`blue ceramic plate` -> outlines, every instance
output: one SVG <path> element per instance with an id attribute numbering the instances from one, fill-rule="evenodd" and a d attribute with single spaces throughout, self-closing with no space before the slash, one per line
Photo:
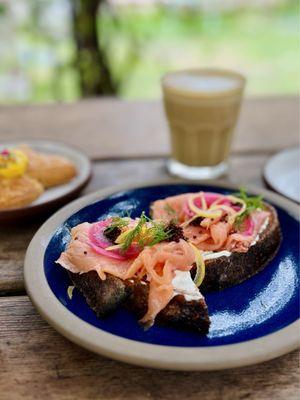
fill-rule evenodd
<path id="1" fill-rule="evenodd" d="M 68 242 L 70 237 L 70 228 L 82 222 L 94 222 L 110 215 L 130 211 L 133 217 L 139 216 L 143 210 L 149 212 L 150 203 L 157 199 L 182 193 L 203 190 L 228 194 L 237 189 L 227 184 L 160 184 L 124 189 L 113 189 L 87 196 L 71 204 L 60 211 L 44 224 L 31 243 L 26 257 L 25 268 L 25 280 L 31 298 L 45 318 L 70 339 L 94 351 L 119 359 L 143 365 L 179 369 L 214 369 L 244 365 L 269 359 L 277 356 L 296 347 L 298 343 L 297 322 L 299 315 L 299 219 L 297 219 L 297 206 L 279 196 L 266 191 L 258 191 L 277 208 L 283 235 L 283 241 L 277 256 L 264 270 L 245 282 L 228 289 L 206 295 L 211 321 L 210 333 L 206 336 L 156 325 L 146 332 L 140 327 L 134 315 L 122 308 L 106 319 L 98 319 L 86 303 L 82 295 L 75 289 L 71 301 L 67 294 L 67 289 L 71 282 L 66 271 L 55 263 Z"/>

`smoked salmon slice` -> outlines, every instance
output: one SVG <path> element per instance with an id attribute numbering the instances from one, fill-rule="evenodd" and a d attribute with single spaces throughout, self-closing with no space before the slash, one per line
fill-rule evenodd
<path id="1" fill-rule="evenodd" d="M 93 228 L 93 224 L 87 223 L 83 223 L 71 229 L 71 239 L 65 251 L 61 253 L 60 257 L 56 262 L 69 271 L 80 274 L 95 270 L 98 274 L 101 280 L 105 280 L 107 273 L 123 280 L 135 278 L 149 282 L 148 310 L 141 322 L 150 327 L 154 322 L 155 318 L 160 311 L 163 310 L 174 296 L 174 287 L 172 282 L 175 275 L 175 271 L 190 271 L 195 261 L 195 253 L 192 248 L 185 240 L 181 239 L 177 242 L 173 241 L 169 242 L 162 242 L 145 248 L 134 258 L 129 258 L 125 260 L 119 260 L 97 253 L 91 245 L 90 238 L 90 233 Z"/>
<path id="2" fill-rule="evenodd" d="M 233 203 L 232 196 L 227 196 L 215 193 L 207 193 L 199 192 L 198 196 L 194 193 L 187 193 L 158 200 L 151 204 L 151 210 L 153 218 L 165 221 L 175 220 L 182 225 L 184 236 L 200 250 L 217 252 L 225 250 L 233 252 L 246 252 L 254 242 L 262 227 L 266 226 L 270 212 L 259 209 L 252 211 L 248 217 L 251 223 L 251 232 L 244 232 L 243 227 L 236 225 L 233 216 L 238 213 L 241 205 Z M 216 214 L 211 218 L 207 216 L 197 218 L 197 215 L 191 210 L 189 206 L 191 198 L 197 208 L 203 211 L 203 215 L 210 214 Z"/>

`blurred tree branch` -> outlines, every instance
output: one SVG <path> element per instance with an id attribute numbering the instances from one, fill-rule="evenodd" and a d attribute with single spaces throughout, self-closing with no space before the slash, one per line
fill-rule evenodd
<path id="1" fill-rule="evenodd" d="M 76 45 L 76 55 L 75 64 L 80 76 L 80 84 L 82 97 L 88 97 L 102 95 L 107 95 L 116 94 L 117 90 L 117 85 L 113 78 L 109 67 L 106 53 L 104 48 L 101 44 L 101 38 L 98 34 L 97 23 L 97 18 L 99 7 L 106 0 L 71 0 L 73 25 L 73 33 Z"/>

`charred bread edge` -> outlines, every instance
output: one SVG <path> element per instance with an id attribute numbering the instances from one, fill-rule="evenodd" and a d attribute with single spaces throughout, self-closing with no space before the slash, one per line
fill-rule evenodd
<path id="1" fill-rule="evenodd" d="M 251 246 L 247 252 L 243 253 L 233 252 L 229 257 L 223 256 L 216 259 L 208 260 L 205 262 L 206 268 L 205 278 L 201 286 L 201 292 L 207 292 L 221 290 L 243 282 L 263 269 L 276 255 L 280 246 L 282 240 L 282 236 L 276 210 L 271 205 L 266 204 L 267 209 L 271 214 L 269 222 L 265 230 L 262 232 L 258 241 L 255 245 Z"/>
<path id="2" fill-rule="evenodd" d="M 104 317 L 116 310 L 119 306 L 124 306 L 135 314 L 139 319 L 146 313 L 148 305 L 148 297 L 149 287 L 147 283 L 134 280 L 128 280 L 124 281 L 107 273 L 107 280 L 101 280 L 95 270 L 90 272 L 79 274 L 69 272 L 69 275 L 76 288 L 82 293 L 87 303 L 93 310 L 98 317 Z M 162 325 L 177 327 L 177 328 L 197 331 L 203 334 L 207 334 L 209 329 L 210 323 L 207 306 L 204 299 L 190 301 L 186 301 L 183 295 L 176 295 L 169 303 L 157 316 L 156 321 Z"/>
<path id="3" fill-rule="evenodd" d="M 269 222 L 266 228 L 262 233 L 257 243 L 249 248 L 248 252 L 242 253 L 234 252 L 229 256 L 223 256 L 213 259 L 205 261 L 206 270 L 204 279 L 200 288 L 203 293 L 221 290 L 235 285 L 241 283 L 262 270 L 274 258 L 278 251 L 282 240 L 282 236 L 277 214 L 275 208 L 268 203 L 264 202 L 265 207 L 271 214 Z"/>

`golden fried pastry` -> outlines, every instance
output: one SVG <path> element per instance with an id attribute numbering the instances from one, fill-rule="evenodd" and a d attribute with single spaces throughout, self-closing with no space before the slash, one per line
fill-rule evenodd
<path id="1" fill-rule="evenodd" d="M 33 178 L 37 179 L 45 188 L 47 188 L 59 185 L 66 183 L 72 179 L 76 174 L 76 169 L 73 163 L 67 159 L 63 157 L 59 156 L 36 152 L 27 146 L 23 145 L 18 148 L 27 155 L 28 159 L 27 174 Z"/>
<path id="2" fill-rule="evenodd" d="M 10 178 L 4 178 L 0 176 L 0 210 L 17 208 L 25 206 L 31 203 L 39 197 L 42 193 L 44 189 L 42 185 L 36 180 L 26 175 Z"/>

